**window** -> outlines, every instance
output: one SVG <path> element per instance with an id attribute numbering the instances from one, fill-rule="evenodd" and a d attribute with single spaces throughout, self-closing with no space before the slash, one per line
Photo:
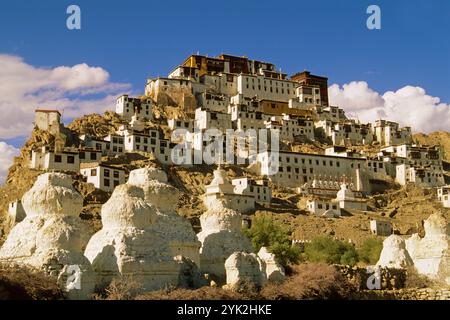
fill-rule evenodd
<path id="1" fill-rule="evenodd" d="M 97 176 L 97 169 L 91 169 L 90 174 L 90 176 Z"/>
<path id="2" fill-rule="evenodd" d="M 119 178 L 119 171 L 114 171 L 113 174 L 114 179 L 115 178 Z"/>
<path id="3" fill-rule="evenodd" d="M 106 177 L 110 177 L 110 170 L 108 169 L 104 169 L 104 176 Z"/>
<path id="4" fill-rule="evenodd" d="M 61 163 L 62 161 L 62 156 L 60 155 L 54 155 L 54 162 L 57 163 Z"/>
<path id="5" fill-rule="evenodd" d="M 116 187 L 119 185 L 119 181 L 118 180 L 114 180 L 113 184 L 115 188 Z"/>
<path id="6" fill-rule="evenodd" d="M 68 156 L 67 158 L 67 162 L 71 164 L 74 164 L 75 162 L 75 157 L 73 156 Z"/>
<path id="7" fill-rule="evenodd" d="M 96 150 L 102 150 L 102 144 L 100 143 L 96 143 Z"/>
<path id="8" fill-rule="evenodd" d="M 79 155 L 80 160 L 81 159 L 85 159 L 85 152 L 80 152 Z"/>
<path id="9" fill-rule="evenodd" d="M 105 187 L 109 187 L 110 185 L 110 180 L 105 178 L 104 181 L 104 185 Z"/>
<path id="10" fill-rule="evenodd" d="M 97 160 L 97 153 L 93 152 L 91 152 L 90 157 L 91 160 Z"/>

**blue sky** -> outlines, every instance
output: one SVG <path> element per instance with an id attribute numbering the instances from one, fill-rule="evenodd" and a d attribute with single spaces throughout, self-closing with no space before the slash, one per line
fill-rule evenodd
<path id="1" fill-rule="evenodd" d="M 216 1 L 212 0 L 188 1 L 85 1 L 81 0 L 63 1 L 14 0 L 1 2 L 0 7 L 0 52 L 22 56 L 27 63 L 38 66 L 73 65 L 82 62 L 107 69 L 114 81 L 131 83 L 135 89 L 141 91 L 146 77 L 164 74 L 190 53 L 198 52 L 213 55 L 225 52 L 273 61 L 286 72 L 293 73 L 299 70 L 308 69 L 315 73 L 329 76 L 331 83 L 344 83 L 354 80 L 366 80 L 374 90 L 383 92 L 411 84 L 426 88 L 427 92 L 450 102 L 450 35 L 450 1 L 443 0 L 349 1 L 255 1 Z M 66 9 L 69 4 L 78 4 L 82 10 L 82 31 L 68 31 L 65 27 Z M 369 4 L 378 4 L 382 10 L 382 31 L 370 31 L 364 26 L 368 15 L 364 12 Z"/>
<path id="2" fill-rule="evenodd" d="M 427 94 L 446 103 L 450 103 L 450 1 L 442 0 L 351 1 L 347 0 L 287 1 L 227 0 L 167 1 L 45 0 L 17 0 L 0 2 L 0 53 L 20 57 L 27 64 L 37 68 L 52 68 L 85 63 L 92 67 L 100 67 L 110 74 L 109 83 L 129 84 L 125 91 L 141 94 L 147 77 L 165 75 L 191 53 L 215 55 L 225 52 L 273 62 L 289 75 L 306 69 L 316 74 L 328 76 L 330 85 L 334 83 L 341 85 L 355 81 L 366 81 L 371 90 L 381 94 L 390 90 L 394 91 L 408 85 L 423 87 Z M 66 8 L 71 4 L 80 5 L 82 14 L 82 31 L 69 31 L 66 27 Z M 368 30 L 366 26 L 366 9 L 371 4 L 380 5 L 382 14 L 382 30 Z M 0 138 L 17 147 L 23 142 L 23 136 L 4 136 Z"/>

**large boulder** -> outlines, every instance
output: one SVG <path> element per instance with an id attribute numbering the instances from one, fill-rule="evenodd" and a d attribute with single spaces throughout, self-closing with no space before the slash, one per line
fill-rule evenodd
<path id="1" fill-rule="evenodd" d="M 179 190 L 169 184 L 166 173 L 160 169 L 154 168 L 143 168 L 131 171 L 127 184 L 141 188 L 144 193 L 144 200 L 154 206 L 156 210 L 155 220 L 152 227 L 158 232 L 163 234 L 174 257 L 180 255 L 188 258 L 193 261 L 200 267 L 199 249 L 201 244 L 198 240 L 190 222 L 185 218 L 177 214 L 176 207 L 180 194 Z"/>
<path id="2" fill-rule="evenodd" d="M 96 276 L 89 261 L 83 254 L 83 249 L 89 238 L 91 231 L 85 223 L 78 217 L 82 209 L 83 197 L 73 188 L 71 176 L 60 173 L 46 173 L 39 176 L 31 189 L 23 195 L 22 201 L 26 216 L 24 220 L 16 225 L 11 231 L 5 243 L 0 249 L 0 261 L 4 263 L 11 263 L 24 264 L 42 270 L 55 277 L 62 288 L 67 291 L 69 299 L 87 299 L 92 295 L 96 280 Z"/>
<path id="3" fill-rule="evenodd" d="M 267 249 L 266 247 L 261 247 L 261 248 L 258 253 L 258 257 L 264 262 L 265 266 L 265 273 L 269 282 L 280 282 L 284 281 L 285 277 L 285 271 L 283 267 L 277 261 L 274 254 L 270 253 Z"/>
<path id="4" fill-rule="evenodd" d="M 226 274 L 224 264 L 227 258 L 235 252 L 245 252 L 250 253 L 254 251 L 248 238 L 241 231 L 242 220 L 241 216 L 238 212 L 228 209 L 220 208 L 217 210 L 213 209 L 208 211 L 201 215 L 200 220 L 202 231 L 197 236 L 202 244 L 200 251 L 200 260 L 201 270 L 205 273 L 213 275 L 220 280 L 224 280 Z"/>
<path id="5" fill-rule="evenodd" d="M 111 197 L 102 207 L 101 213 L 103 228 L 90 239 L 85 251 L 85 255 L 91 262 L 94 269 L 99 275 L 99 288 L 106 287 L 115 276 L 130 276 L 141 285 L 143 290 L 154 290 L 178 284 L 180 264 L 174 261 L 173 256 L 168 245 L 165 234 L 161 231 L 154 228 L 154 224 L 158 218 L 157 209 L 145 200 L 144 192 L 141 188 L 127 184 L 117 186 Z"/>
<path id="6" fill-rule="evenodd" d="M 412 235 L 406 242 L 406 247 L 412 258 L 415 267 L 418 273 L 429 277 L 429 278 L 450 284 L 450 238 L 449 225 L 442 213 L 433 213 L 424 223 L 425 234 L 424 238 L 420 238 L 418 234 Z"/>
<path id="7" fill-rule="evenodd" d="M 383 248 L 376 266 L 398 269 L 407 268 L 413 266 L 413 262 L 406 248 L 404 239 L 397 235 L 392 235 L 383 240 Z"/>
<path id="8" fill-rule="evenodd" d="M 252 284 L 258 287 L 262 287 L 267 281 L 267 277 L 265 271 L 265 264 L 255 253 L 235 252 L 227 258 L 225 262 L 226 276 L 226 288 L 233 289 L 239 288 L 241 285 Z"/>

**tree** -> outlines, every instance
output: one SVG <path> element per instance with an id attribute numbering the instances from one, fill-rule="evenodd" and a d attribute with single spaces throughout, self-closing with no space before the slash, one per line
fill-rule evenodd
<path id="1" fill-rule="evenodd" d="M 342 264 L 354 266 L 358 261 L 358 255 L 356 250 L 352 244 L 347 243 L 337 240 L 331 238 L 326 236 L 320 236 L 313 239 L 311 243 L 305 245 L 305 255 L 308 261 L 315 262 L 324 262 L 330 264 Z"/>
<path id="2" fill-rule="evenodd" d="M 358 251 L 359 256 L 361 260 L 362 261 L 368 264 L 373 265 L 378 261 L 383 247 L 383 244 L 382 240 L 376 238 L 370 237 L 372 238 L 367 238 L 363 243 L 361 247 Z"/>
<path id="3" fill-rule="evenodd" d="M 257 252 L 263 247 L 267 247 L 268 251 L 274 254 L 280 264 L 286 266 L 289 264 L 297 264 L 300 259 L 300 250 L 297 246 L 292 246 L 290 238 L 290 230 L 278 222 L 274 221 L 273 217 L 269 214 L 263 214 L 254 217 L 250 228 L 244 228 L 243 232 L 249 237 L 256 252 Z"/>

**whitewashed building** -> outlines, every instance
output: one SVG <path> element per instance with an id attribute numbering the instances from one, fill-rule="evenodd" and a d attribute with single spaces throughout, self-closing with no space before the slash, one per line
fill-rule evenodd
<path id="1" fill-rule="evenodd" d="M 360 192 L 356 193 L 352 191 L 347 183 L 342 183 L 340 189 L 337 193 L 335 200 L 336 203 L 338 203 L 341 209 L 350 210 L 354 210 L 367 211 L 367 200 L 362 196 Z"/>
<path id="2" fill-rule="evenodd" d="M 430 166 L 412 166 L 408 164 L 401 164 L 396 166 L 396 176 L 395 180 L 401 185 L 405 185 L 409 183 L 413 183 L 419 187 L 428 188 L 443 186 L 445 184 L 443 172 L 442 170 L 437 170 Z"/>
<path id="3" fill-rule="evenodd" d="M 87 182 L 92 184 L 98 189 L 108 192 L 112 192 L 115 187 L 126 182 L 125 170 L 117 167 L 109 166 L 104 164 L 98 163 L 85 163 L 81 164 L 80 173 L 87 178 Z"/>
<path id="4" fill-rule="evenodd" d="M 70 150 L 54 151 L 47 147 L 42 147 L 31 151 L 31 160 L 29 166 L 31 169 L 40 170 L 51 170 L 60 171 L 79 172 L 80 166 L 79 152 Z"/>
<path id="5" fill-rule="evenodd" d="M 450 208 L 450 185 L 448 185 L 438 188 L 437 189 L 437 193 L 438 201 L 440 201 L 443 205 L 446 208 Z"/>
<path id="6" fill-rule="evenodd" d="M 200 130 L 213 128 L 224 131 L 227 129 L 232 129 L 231 115 L 227 113 L 210 111 L 202 108 L 197 108 L 195 111 L 195 128 Z"/>
<path id="7" fill-rule="evenodd" d="M 392 225 L 389 221 L 371 220 L 370 223 L 370 229 L 373 235 L 384 236 L 386 237 L 389 236 L 393 233 L 393 229 Z"/>
<path id="8" fill-rule="evenodd" d="M 223 205 L 224 207 L 232 209 L 242 213 L 246 213 L 254 211 L 255 207 L 255 199 L 253 195 L 241 194 L 236 194 L 234 191 L 234 186 L 229 180 L 225 171 L 219 167 L 218 169 L 214 171 L 214 177 L 211 183 L 205 186 L 206 190 L 205 194 L 203 196 L 203 202 L 207 208 L 215 208 L 219 205 Z"/>
<path id="9" fill-rule="evenodd" d="M 239 194 L 252 195 L 257 203 L 270 203 L 272 198 L 272 193 L 267 180 L 255 180 L 248 178 L 239 178 L 232 180 L 232 185 L 234 185 L 234 193 Z"/>
<path id="10" fill-rule="evenodd" d="M 337 203 L 331 199 L 323 198 L 315 198 L 311 199 L 307 199 L 307 210 L 312 213 L 319 216 L 323 216 L 332 218 L 341 216 L 341 211 L 338 203 Z"/>
<path id="11" fill-rule="evenodd" d="M 381 145 L 386 146 L 396 145 L 408 143 L 412 143 L 412 137 L 411 128 L 409 127 L 400 128 L 398 123 L 390 121 L 384 120 L 376 120 L 374 128 L 374 132 L 376 139 Z"/>
<path id="12" fill-rule="evenodd" d="M 355 185 L 356 190 L 364 192 L 370 192 L 369 177 L 367 174 L 366 159 L 356 158 L 349 158 L 303 153 L 281 151 L 278 153 L 273 153 L 269 151 L 258 153 L 256 160 L 258 164 L 257 169 L 257 175 L 266 176 L 274 183 L 287 188 L 296 188 L 304 184 L 312 181 L 316 175 L 333 177 L 336 176 L 340 177 L 345 176 L 347 180 Z"/>
<path id="13" fill-rule="evenodd" d="M 110 134 L 104 138 L 104 140 L 110 143 L 110 148 L 109 152 L 113 154 L 119 154 L 125 152 L 125 145 L 124 140 L 126 139 L 122 136 L 117 134 Z"/>
<path id="14" fill-rule="evenodd" d="M 120 115 L 123 119 L 128 121 L 131 120 L 132 116 L 136 115 L 141 118 L 149 120 L 153 118 L 152 111 L 152 100 L 149 98 L 134 98 L 127 95 L 123 95 L 117 98 L 116 105 L 116 113 Z"/>
<path id="15" fill-rule="evenodd" d="M 282 116 L 272 116 L 270 120 L 265 122 L 267 129 L 272 130 L 279 130 L 281 139 L 286 141 L 293 142 L 296 137 L 305 137 L 310 140 L 314 140 L 314 123 L 311 118 L 301 117 L 291 117 L 288 115 L 284 115 Z"/>

